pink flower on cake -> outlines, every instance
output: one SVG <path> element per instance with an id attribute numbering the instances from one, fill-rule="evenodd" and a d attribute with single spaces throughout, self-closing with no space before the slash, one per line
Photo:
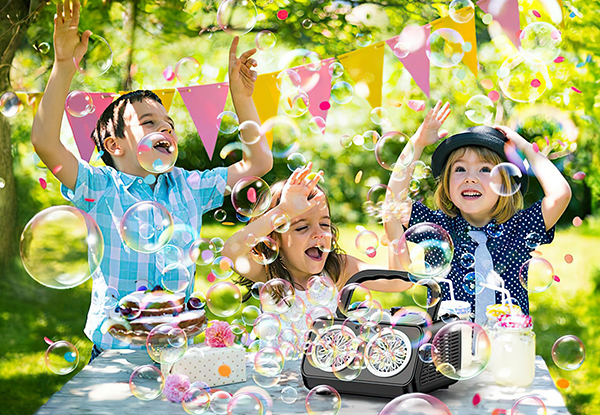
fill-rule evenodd
<path id="1" fill-rule="evenodd" d="M 235 336 L 230 326 L 226 321 L 213 320 L 209 322 L 208 326 L 205 331 L 205 342 L 208 346 L 213 347 L 229 347 L 233 345 L 235 340 Z"/>
<path id="2" fill-rule="evenodd" d="M 184 396 L 186 392 L 190 387 L 190 382 L 188 376 L 179 374 L 170 374 L 166 379 L 164 389 L 164 393 L 168 400 L 172 402 L 182 402 Z"/>

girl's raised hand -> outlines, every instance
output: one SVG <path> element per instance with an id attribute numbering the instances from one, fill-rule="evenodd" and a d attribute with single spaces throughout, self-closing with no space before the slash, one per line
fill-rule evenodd
<path id="1" fill-rule="evenodd" d="M 229 57 L 229 83 L 232 94 L 238 93 L 239 92 L 248 97 L 252 95 L 254 88 L 254 84 L 258 76 L 257 72 L 251 69 L 257 66 L 256 60 L 250 57 L 256 52 L 256 47 L 245 52 L 237 59 L 237 47 L 239 42 L 239 38 L 237 35 L 233 40 L 230 48 Z"/>
<path id="2" fill-rule="evenodd" d="M 323 177 L 323 171 L 319 171 L 313 178 L 309 179 L 308 177 L 311 171 L 312 165 L 310 161 L 306 166 L 300 169 L 296 169 L 291 175 L 285 184 L 282 191 L 281 199 L 279 206 L 291 219 L 306 212 L 321 201 L 325 199 L 325 195 L 321 192 L 309 201 L 308 197 L 313 191 L 317 184 Z"/>
<path id="3" fill-rule="evenodd" d="M 54 39 L 55 59 L 56 63 L 70 63 L 74 65 L 79 63 L 87 50 L 89 38 L 93 32 L 87 30 L 80 36 L 78 32 L 78 28 L 80 13 L 80 5 L 79 0 L 63 0 L 62 2 L 58 2 L 57 5 L 54 28 Z"/>
<path id="4" fill-rule="evenodd" d="M 504 126 L 494 126 L 495 129 L 499 131 L 506 136 L 508 140 L 514 144 L 520 151 L 525 151 L 527 147 L 532 145 L 528 141 L 515 131 L 508 127 Z"/>
<path id="5" fill-rule="evenodd" d="M 441 134 L 437 132 L 448 117 L 451 111 L 449 102 L 446 102 L 442 107 L 442 102 L 441 100 L 436 103 L 434 108 L 430 109 L 421 125 L 417 131 L 415 145 L 419 145 L 423 148 L 429 145 L 434 144 L 441 138 L 442 138 L 447 134 Z"/>

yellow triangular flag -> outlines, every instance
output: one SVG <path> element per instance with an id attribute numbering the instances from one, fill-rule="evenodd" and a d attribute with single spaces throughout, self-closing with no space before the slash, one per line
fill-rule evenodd
<path id="1" fill-rule="evenodd" d="M 175 89 L 171 88 L 166 89 L 155 89 L 151 90 L 161 99 L 163 105 L 168 113 L 174 97 Z M 133 91 L 119 91 L 119 95 L 124 95 Z"/>
<path id="2" fill-rule="evenodd" d="M 471 71 L 476 77 L 478 73 L 477 50 L 475 23 L 475 18 L 470 19 L 467 23 L 459 23 L 455 21 L 449 16 L 431 22 L 431 30 L 432 34 L 436 30 L 443 28 L 448 28 L 457 31 L 462 37 L 465 43 L 469 42 L 471 46 L 470 50 L 465 52 L 462 61 Z"/>
<path id="3" fill-rule="evenodd" d="M 265 123 L 269 119 L 277 115 L 280 92 L 277 87 L 277 76 L 279 72 L 274 72 L 272 73 L 262 74 L 258 76 L 255 82 L 255 86 L 253 96 L 253 100 L 256 106 L 261 123 Z M 272 132 L 267 132 L 266 137 L 270 147 L 272 148 L 273 139 Z"/>
<path id="4" fill-rule="evenodd" d="M 357 83 L 362 82 L 366 84 L 369 89 L 369 93 L 366 98 L 373 109 L 382 105 L 382 86 L 383 66 L 384 50 L 385 42 L 380 42 L 339 56 L 338 57 L 340 62 L 348 72 L 351 78 Z"/>
<path id="5" fill-rule="evenodd" d="M 32 106 L 33 116 L 35 116 L 40 102 L 44 92 L 35 92 L 31 93 L 23 92 L 16 92 L 17 97 L 18 97 L 22 104 L 26 104 Z"/>

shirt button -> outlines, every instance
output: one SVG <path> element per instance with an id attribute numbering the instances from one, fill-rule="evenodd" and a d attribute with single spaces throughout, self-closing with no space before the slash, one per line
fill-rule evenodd
<path id="1" fill-rule="evenodd" d="M 138 181 L 140 184 L 143 183 L 143 179 L 139 178 L 141 179 L 138 179 Z"/>

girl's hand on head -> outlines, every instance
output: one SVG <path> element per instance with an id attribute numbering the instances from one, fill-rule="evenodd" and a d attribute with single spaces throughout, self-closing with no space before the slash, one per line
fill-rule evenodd
<path id="1" fill-rule="evenodd" d="M 239 93 L 249 97 L 252 95 L 254 88 L 254 84 L 258 76 L 257 72 L 251 69 L 257 66 L 257 61 L 251 57 L 256 51 L 256 47 L 245 52 L 237 59 L 237 48 L 239 41 L 239 37 L 235 36 L 230 47 L 229 58 L 229 84 L 232 94 Z"/>
<path id="2" fill-rule="evenodd" d="M 278 206 L 291 218 L 295 217 L 302 214 L 326 198 L 322 192 L 310 200 L 307 199 L 323 176 L 323 171 L 319 171 L 313 178 L 308 179 L 312 166 L 312 162 L 309 162 L 305 167 L 297 169 L 293 172 L 282 189 L 281 200 Z"/>
<path id="3" fill-rule="evenodd" d="M 510 128 L 505 126 L 494 126 L 494 128 L 504 134 L 508 140 L 516 146 L 519 150 L 524 151 L 532 145 L 528 141 L 519 134 Z"/>
<path id="4" fill-rule="evenodd" d="M 429 145 L 434 144 L 440 139 L 444 137 L 448 132 L 438 132 L 440 128 L 448 117 L 451 111 L 449 102 L 446 102 L 442 107 L 442 101 L 438 101 L 434 108 L 430 109 L 416 133 L 416 141 L 414 144 L 419 145 L 423 148 Z"/>
<path id="5" fill-rule="evenodd" d="M 54 23 L 54 36 L 55 62 L 70 62 L 74 65 L 78 65 L 87 50 L 89 38 L 93 32 L 87 30 L 80 36 L 78 32 L 78 28 L 80 13 L 80 5 L 79 0 L 65 0 L 62 2 L 57 3 L 56 13 Z"/>

